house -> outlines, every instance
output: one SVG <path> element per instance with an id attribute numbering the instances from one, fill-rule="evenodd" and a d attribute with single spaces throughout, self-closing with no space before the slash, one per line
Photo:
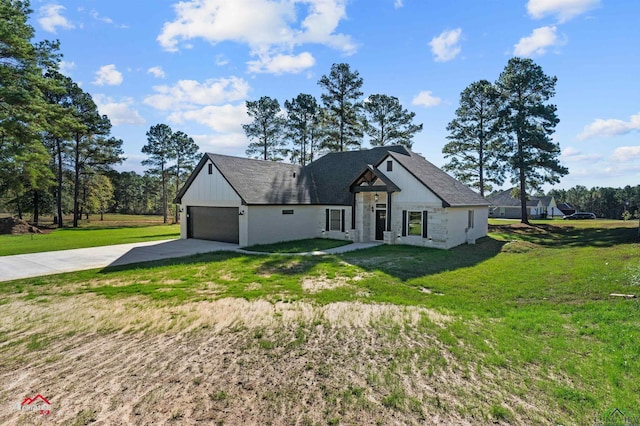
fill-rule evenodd
<path id="1" fill-rule="evenodd" d="M 512 197 L 513 189 L 508 189 L 490 195 L 486 198 L 490 205 L 489 210 L 489 217 L 495 218 L 516 219 L 521 219 L 521 207 L 519 197 Z M 528 196 L 527 205 L 527 214 L 529 218 L 546 218 L 561 217 L 565 214 L 560 208 L 553 196 Z"/>
<path id="2" fill-rule="evenodd" d="M 381 241 L 390 244 L 406 244 L 447 249 L 466 243 L 471 243 L 487 234 L 488 203 L 480 196 L 417 154 L 401 146 L 391 146 L 365 150 L 330 153 L 306 166 L 212 154 L 205 154 L 184 186 L 177 195 L 175 202 L 181 205 L 181 238 L 196 238 L 229 242 L 245 246 L 316 237 L 347 239 L 357 242 Z"/>

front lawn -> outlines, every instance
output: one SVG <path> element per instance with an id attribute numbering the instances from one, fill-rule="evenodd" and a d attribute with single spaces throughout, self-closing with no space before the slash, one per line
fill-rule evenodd
<path id="1" fill-rule="evenodd" d="M 0 235 L 0 256 L 61 250 L 102 246 L 179 238 L 180 230 L 178 225 L 148 225 L 144 223 L 135 222 L 125 227 L 120 221 L 111 227 L 105 224 L 100 224 L 93 227 L 86 225 L 80 228 L 68 228 L 56 229 L 42 234 Z"/>
<path id="2" fill-rule="evenodd" d="M 29 389 L 46 389 L 59 397 L 60 406 L 73 406 L 74 399 L 124 401 L 118 420 L 148 423 L 170 421 L 172 417 L 207 421 L 280 423 L 293 419 L 302 424 L 422 424 L 431 422 L 483 424 L 588 424 L 614 408 L 636 413 L 640 379 L 640 299 L 610 296 L 614 293 L 640 296 L 640 249 L 636 225 L 614 220 L 599 229 L 583 222 L 564 223 L 559 221 L 532 228 L 514 224 L 492 225 L 490 237 L 449 251 L 401 246 L 385 246 L 333 256 L 252 256 L 235 253 L 212 253 L 177 259 L 1 283 L 0 364 L 8 368 L 1 381 L 38 371 L 27 383 Z M 12 381 L 0 395 L 0 407 L 22 387 Z M 97 420 L 117 419 L 102 405 L 91 406 Z M 74 377 L 66 380 L 69 355 L 74 359 Z M 0 414 L 0 422 L 15 421 L 15 417 Z M 62 418 L 69 422 L 77 420 L 72 411 Z M 194 395 L 210 395 L 205 402 Z M 113 388 L 115 374 L 121 387 Z"/>
<path id="3" fill-rule="evenodd" d="M 315 238 L 311 239 L 308 239 L 284 242 L 272 244 L 256 245 L 244 248 L 245 250 L 250 251 L 269 253 L 307 253 L 316 252 L 351 244 L 351 241 L 331 239 Z"/>

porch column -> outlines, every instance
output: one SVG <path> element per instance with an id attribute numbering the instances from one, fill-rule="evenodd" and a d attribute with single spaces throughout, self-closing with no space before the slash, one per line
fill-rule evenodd
<path id="1" fill-rule="evenodd" d="M 386 225 L 386 231 L 391 231 L 391 220 L 392 204 L 391 206 L 392 201 L 391 192 L 387 192 L 387 204 Z"/>
<path id="2" fill-rule="evenodd" d="M 354 191 L 352 194 L 352 203 L 351 222 L 351 229 L 355 229 L 356 227 L 356 194 Z"/>

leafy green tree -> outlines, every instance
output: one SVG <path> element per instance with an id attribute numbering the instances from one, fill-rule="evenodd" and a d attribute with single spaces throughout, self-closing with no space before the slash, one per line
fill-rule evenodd
<path id="1" fill-rule="evenodd" d="M 171 137 L 172 151 L 172 156 L 175 162 L 170 170 L 173 174 L 175 182 L 175 190 L 176 196 L 182 185 L 186 180 L 200 157 L 199 152 L 199 147 L 191 137 L 181 131 L 174 132 Z M 179 223 L 179 209 L 176 205 L 175 214 L 175 223 Z"/>
<path id="2" fill-rule="evenodd" d="M 522 223 L 528 224 L 526 204 L 527 188 L 538 189 L 542 183 L 558 183 L 560 177 L 568 174 L 568 169 L 559 163 L 560 149 L 559 144 L 553 142 L 551 137 L 558 122 L 557 109 L 555 105 L 546 102 L 555 95 L 555 85 L 558 78 L 545 75 L 541 67 L 528 58 L 511 58 L 495 84 L 501 99 L 501 104 L 499 113 L 501 126 L 506 136 L 505 148 L 501 156 L 512 175 L 512 183 L 519 185 L 522 214 Z"/>
<path id="3" fill-rule="evenodd" d="M 165 124 L 158 124 L 151 127 L 146 134 L 147 138 L 147 144 L 143 146 L 142 153 L 146 154 L 148 158 L 142 161 L 142 165 L 151 166 L 150 173 L 159 177 L 161 184 L 162 210 L 164 224 L 168 222 L 167 182 L 170 165 L 170 161 L 174 158 L 173 137 L 173 133 L 170 127 Z"/>
<path id="4" fill-rule="evenodd" d="M 311 95 L 302 93 L 290 101 L 285 101 L 285 106 L 287 114 L 286 136 L 292 143 L 291 158 L 292 162 L 301 164 L 303 166 L 312 161 L 315 146 L 314 139 L 317 133 L 319 107 L 315 98 Z"/>
<path id="5" fill-rule="evenodd" d="M 364 110 L 366 118 L 365 131 L 369 136 L 371 146 L 399 145 L 403 145 L 410 149 L 413 143 L 412 139 L 416 133 L 420 132 L 423 128 L 422 124 L 414 124 L 415 113 L 403 108 L 397 97 L 380 94 L 375 94 L 368 97 L 364 103 Z"/>
<path id="6" fill-rule="evenodd" d="M 492 184 L 501 185 L 504 181 L 504 168 L 499 160 L 501 152 L 504 147 L 498 124 L 498 117 L 499 97 L 495 88 L 488 80 L 481 80 L 471 84 L 463 90 L 460 96 L 460 105 L 455 113 L 456 117 L 447 126 L 449 142 L 442 149 L 445 158 L 449 159 L 448 163 L 444 165 L 443 169 L 452 173 L 457 179 L 473 188 L 477 189 L 484 198 L 485 191 L 493 191 Z"/>
<path id="7" fill-rule="evenodd" d="M 93 174 L 89 179 L 87 183 L 87 194 L 86 207 L 87 213 L 100 213 L 100 220 L 104 220 L 104 213 L 107 212 L 111 204 L 114 200 L 114 189 L 111 181 L 105 174 Z"/>
<path id="8" fill-rule="evenodd" d="M 359 75 L 358 71 L 352 71 L 347 63 L 332 64 L 329 75 L 323 75 L 317 84 L 325 91 L 321 96 L 323 106 L 326 111 L 325 132 L 322 147 L 331 151 L 344 151 L 350 148 L 360 148 L 363 135 L 363 129 L 362 104 L 360 100 L 363 94 L 361 90 L 364 81 Z"/>
<path id="9" fill-rule="evenodd" d="M 253 141 L 249 145 L 246 151 L 247 156 L 265 160 L 280 161 L 287 155 L 288 151 L 284 137 L 284 133 L 286 122 L 285 118 L 281 114 L 281 109 L 278 100 L 263 95 L 258 101 L 246 101 L 247 114 L 254 119 L 252 122 L 242 126 L 247 137 Z"/>

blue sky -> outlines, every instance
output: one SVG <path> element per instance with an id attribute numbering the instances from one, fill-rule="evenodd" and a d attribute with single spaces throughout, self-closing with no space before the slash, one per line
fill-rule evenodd
<path id="1" fill-rule="evenodd" d="M 365 96 L 376 93 L 397 96 L 405 107 L 416 113 L 416 121 L 424 124 L 424 131 L 416 136 L 413 149 L 440 167 L 445 161 L 440 151 L 446 142 L 446 125 L 454 116 L 462 89 L 480 79 L 496 80 L 511 56 L 530 56 L 547 74 L 558 76 L 556 103 L 561 121 L 554 136 L 562 150 L 561 160 L 571 171 L 555 188 L 640 185 L 640 5 L 639 1 L 589 0 L 281 0 L 72 0 L 32 0 L 32 22 L 38 39 L 60 39 L 63 57 L 62 70 L 92 95 L 102 113 L 111 117 L 113 135 L 123 139 L 127 160 L 119 169 L 143 172 L 141 148 L 146 142 L 145 132 L 154 124 L 165 123 L 192 136 L 203 151 L 243 156 L 248 143 L 240 126 L 248 121 L 244 101 L 271 95 L 283 103 L 301 93 L 309 93 L 319 98 L 321 92 L 317 82 L 333 63 L 346 62 L 363 77 Z"/>

